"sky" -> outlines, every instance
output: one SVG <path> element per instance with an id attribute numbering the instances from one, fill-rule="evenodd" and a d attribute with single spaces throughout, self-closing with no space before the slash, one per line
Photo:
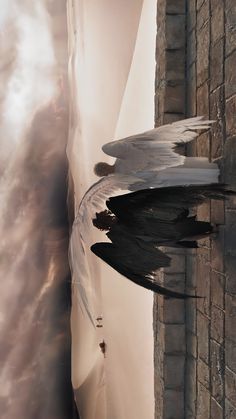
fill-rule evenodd
<path id="1" fill-rule="evenodd" d="M 68 262 L 69 228 L 67 218 L 67 181 L 68 167 L 73 178 L 76 206 L 87 188 L 96 180 L 93 170 L 94 163 L 102 158 L 101 145 L 114 138 L 152 128 L 154 123 L 155 17 L 156 0 L 100 0 L 49 0 L 0 0 L 0 52 L 2 58 L 0 92 L 0 168 L 1 172 L 0 191 L 1 198 L 0 211 L 1 288 L 0 303 L 0 361 L 2 365 L 0 377 L 0 411 L 3 419 L 43 418 L 50 419 L 71 418 L 74 410 L 71 383 L 72 379 L 82 419 L 104 418 L 125 419 L 154 418 L 152 302 L 152 294 L 130 283 L 88 253 L 88 261 L 97 279 L 93 292 L 98 310 L 104 315 L 104 329 L 94 331 L 72 296 L 72 315 L 70 311 L 70 271 Z M 105 359 L 98 344 L 102 339 L 106 339 L 108 351 Z M 70 362 L 71 340 L 70 323 L 72 335 L 72 372 Z M 75 239 L 74 247 L 75 259 L 79 261 Z"/>
<path id="2" fill-rule="evenodd" d="M 73 409 L 70 367 L 70 331 L 69 327 L 70 307 L 70 274 L 67 257 L 68 249 L 68 231 L 65 200 L 67 195 L 66 187 L 67 163 L 65 151 L 68 134 L 67 77 L 67 27 L 65 1 L 54 1 L 0 0 L 1 13 L 0 22 L 1 77 L 0 98 L 1 117 L 0 122 L 0 164 L 1 170 L 0 193 L 0 255 L 1 286 L 0 305 L 0 360 L 1 364 L 0 383 L 0 404 L 1 418 L 6 419 L 44 418 L 49 419 L 71 418 Z"/>

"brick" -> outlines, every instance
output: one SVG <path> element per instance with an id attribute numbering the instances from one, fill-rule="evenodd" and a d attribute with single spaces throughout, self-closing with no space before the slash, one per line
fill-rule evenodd
<path id="1" fill-rule="evenodd" d="M 194 291 L 196 290 L 197 284 L 197 256 L 197 249 L 192 249 L 187 253 L 186 260 L 186 265 L 187 281 L 186 283 L 187 289 Z"/>
<path id="2" fill-rule="evenodd" d="M 197 31 L 193 30 L 188 34 L 187 51 L 187 67 L 189 68 L 196 60 L 196 32 Z"/>
<path id="3" fill-rule="evenodd" d="M 184 273 L 185 271 L 185 256 L 183 255 L 176 255 L 172 254 L 171 257 L 171 266 L 167 268 L 165 268 L 165 272 L 168 273 Z M 182 279 L 184 282 L 184 278 L 183 277 L 179 277 L 178 280 Z M 167 279 L 168 281 L 168 278 Z"/>
<path id="4" fill-rule="evenodd" d="M 196 362 L 195 358 L 187 357 L 186 366 L 186 371 L 185 392 L 185 411 L 186 419 L 195 418 L 196 416 L 196 410 L 197 388 L 197 377 L 196 366 Z"/>
<path id="5" fill-rule="evenodd" d="M 196 24 L 196 0 L 188 0 L 187 5 L 187 28 L 188 32 L 192 31 Z"/>
<path id="6" fill-rule="evenodd" d="M 164 112 L 175 113 L 184 113 L 185 111 L 185 87 L 183 83 L 181 84 L 177 83 L 179 84 L 166 85 L 165 89 Z"/>
<path id="7" fill-rule="evenodd" d="M 198 262 L 197 269 L 197 295 L 202 297 L 197 300 L 197 308 L 204 314 L 208 316 L 209 316 L 210 312 L 210 273 L 209 250 L 207 249 L 201 249 L 201 254 L 199 248 L 199 253 L 197 258 Z"/>
<path id="8" fill-rule="evenodd" d="M 212 304 L 211 311 L 211 338 L 212 338 L 219 343 L 222 344 L 224 339 L 224 314 L 223 310 L 222 310 L 217 307 L 213 305 Z"/>
<path id="9" fill-rule="evenodd" d="M 219 404 L 222 405 L 223 401 L 223 394 L 224 372 L 224 352 L 223 347 L 216 342 L 215 341 L 211 341 L 210 350 L 211 354 L 210 358 L 211 366 L 211 385 L 212 395 Z"/>
<path id="10" fill-rule="evenodd" d="M 184 385 L 185 363 L 185 357 L 183 356 L 179 356 L 167 355 L 164 359 L 164 379 L 165 387 L 169 389 L 183 389 Z"/>
<path id="11" fill-rule="evenodd" d="M 210 374 L 209 365 L 208 365 L 203 361 L 200 359 L 198 359 L 197 364 L 197 374 L 198 380 L 202 385 L 203 383 L 204 387 L 208 389 L 209 391 L 210 383 Z"/>
<path id="12" fill-rule="evenodd" d="M 226 398 L 225 409 L 225 419 L 235 419 L 236 417 L 236 410 Z"/>
<path id="13" fill-rule="evenodd" d="M 220 225 L 224 225 L 225 223 L 225 205 L 224 201 L 215 200 L 211 200 L 211 221 L 213 224 Z"/>
<path id="14" fill-rule="evenodd" d="M 206 132 L 199 135 L 199 137 L 197 139 L 197 155 L 200 157 L 207 157 L 209 156 L 210 148 L 210 136 L 208 132 Z M 198 210 L 199 218 L 201 213 L 202 215 L 203 213 L 202 209 L 203 210 L 204 208 L 204 211 L 206 218 L 200 218 L 199 219 L 207 221 L 209 221 L 210 213 L 209 214 L 210 209 L 209 202 L 201 205 L 201 207 L 198 207 Z M 202 114 L 200 113 L 199 113 L 197 114 Z"/>
<path id="15" fill-rule="evenodd" d="M 214 44 L 218 39 L 223 37 L 224 35 L 224 1 L 222 0 L 211 0 L 211 42 Z"/>
<path id="16" fill-rule="evenodd" d="M 222 39 L 218 40 L 218 42 L 213 45 L 211 45 L 210 56 L 210 90 L 212 91 L 218 87 L 219 86 L 223 84 L 224 78 L 224 41 L 225 40 Z"/>
<path id="17" fill-rule="evenodd" d="M 197 30 L 199 31 L 209 19 L 210 13 L 210 9 L 209 0 L 205 0 L 205 1 L 199 10 L 198 9 L 197 16 Z"/>
<path id="18" fill-rule="evenodd" d="M 182 119 L 184 119 L 185 116 L 184 113 L 180 114 L 182 113 L 175 114 L 177 113 L 171 113 L 165 112 L 163 116 L 163 124 L 168 124 L 178 121 Z"/>
<path id="19" fill-rule="evenodd" d="M 224 272 L 224 227 L 219 225 L 218 230 L 219 228 L 218 233 L 216 233 L 215 237 L 212 237 L 211 260 L 211 265 L 213 270 L 220 272 Z"/>
<path id="20" fill-rule="evenodd" d="M 166 80 L 170 80 L 175 81 L 173 80 L 183 81 L 185 78 L 185 51 L 183 50 L 170 50 L 166 51 Z"/>
<path id="21" fill-rule="evenodd" d="M 187 329 L 193 333 L 196 333 L 196 300 L 194 299 L 188 299 L 185 304 L 186 308 L 186 325 Z"/>
<path id="22" fill-rule="evenodd" d="M 225 259 L 225 263 L 226 283 L 226 291 L 231 294 L 236 295 L 236 285 L 235 280 L 236 264 L 236 260 L 235 255 L 227 254 L 226 254 Z"/>
<path id="23" fill-rule="evenodd" d="M 236 229 L 236 212 L 234 211 L 226 211 L 226 217 L 225 236 L 225 253 L 227 254 L 236 255 L 235 239 Z"/>
<path id="24" fill-rule="evenodd" d="M 235 328 L 236 320 L 236 296 L 232 296 L 228 294 L 226 294 L 225 301 L 225 334 L 226 338 L 228 338 L 236 344 L 236 326 Z"/>
<path id="25" fill-rule="evenodd" d="M 165 324 L 165 353 L 172 354 L 181 354 L 185 353 L 185 325 L 179 325 L 175 324 L 173 325 L 169 324 Z"/>
<path id="26" fill-rule="evenodd" d="M 167 13 L 178 14 L 185 14 L 185 0 L 168 0 L 166 4 L 166 9 Z"/>
<path id="27" fill-rule="evenodd" d="M 169 389 L 164 392 L 164 404 L 165 418 L 168 419 L 174 419 L 172 418 L 179 419 L 183 419 L 184 413 L 184 393 L 181 391 L 173 390 L 169 390 Z"/>
<path id="28" fill-rule="evenodd" d="M 169 49 L 177 49 L 184 48 L 185 46 L 185 16 L 181 15 L 167 15 L 166 18 L 166 48 Z"/>
<path id="29" fill-rule="evenodd" d="M 221 308 L 222 309 L 224 309 L 224 301 L 225 281 L 225 276 L 212 270 L 211 273 L 211 291 L 212 303 Z"/>
<path id="30" fill-rule="evenodd" d="M 209 77 L 209 23 L 207 23 L 198 34 L 197 37 L 197 85 L 199 86 L 205 82 Z"/>
<path id="31" fill-rule="evenodd" d="M 225 63 L 225 91 L 226 99 L 235 94 L 236 92 L 236 74 L 235 70 L 236 66 L 236 51 L 234 51 L 230 56 L 226 58 Z"/>
<path id="32" fill-rule="evenodd" d="M 224 133 L 224 91 L 223 87 L 220 87 L 210 94 L 210 118 L 216 121 L 212 126 L 211 131 L 211 157 L 214 159 L 218 158 L 223 155 Z"/>
<path id="33" fill-rule="evenodd" d="M 206 0 L 196 0 L 196 5 L 198 11 L 202 6 Z"/>
<path id="34" fill-rule="evenodd" d="M 187 112 L 187 116 L 197 115 L 196 114 L 196 67 L 195 63 L 188 69 L 187 74 L 187 86 L 186 84 L 187 92 L 187 104 L 186 108 Z M 191 143 L 191 147 L 192 145 L 194 143 Z M 190 144 L 188 144 L 189 148 Z"/>
<path id="35" fill-rule="evenodd" d="M 206 117 L 208 117 L 209 113 L 209 95 L 208 97 L 209 91 L 209 85 L 207 81 L 206 83 L 205 83 L 197 89 L 197 111 L 198 115 L 202 115 Z"/>
<path id="36" fill-rule="evenodd" d="M 236 50 L 236 13 L 235 0 L 226 0 L 225 12 L 226 18 L 225 28 L 226 36 L 226 55 L 229 55 L 235 48 Z"/>
<path id="37" fill-rule="evenodd" d="M 204 386 L 200 383 L 198 385 L 198 390 L 197 409 L 197 414 L 196 419 L 209 419 L 210 417 L 210 394 Z"/>
<path id="38" fill-rule="evenodd" d="M 236 372 L 236 344 L 226 336 L 225 345 L 225 362 L 228 367 L 235 372 Z"/>
<path id="39" fill-rule="evenodd" d="M 226 398 L 231 402 L 234 407 L 236 407 L 236 374 L 228 368 L 226 366 L 225 375 L 225 388 Z"/>
<path id="40" fill-rule="evenodd" d="M 163 297 L 160 296 L 158 307 L 158 316 L 160 320 L 161 321 L 167 324 L 169 323 L 174 324 L 184 324 L 185 320 L 185 309 L 184 304 L 185 304 L 183 300 L 173 299 L 167 299 Z"/>
<path id="41" fill-rule="evenodd" d="M 224 149 L 225 159 L 227 161 L 227 165 L 225 165 L 224 170 L 224 181 L 232 187 L 233 189 L 236 185 L 236 161 L 235 157 L 236 153 L 236 137 L 234 137 L 226 140 Z M 227 229 L 227 224 L 226 227 Z M 227 242 L 226 245 L 227 247 Z"/>
<path id="42" fill-rule="evenodd" d="M 192 333 L 189 331 L 188 330 L 186 336 L 187 354 L 190 356 L 194 358 L 197 358 L 197 338 L 196 334 Z"/>
<path id="43" fill-rule="evenodd" d="M 212 398 L 211 399 L 211 414 L 210 418 L 213 419 L 224 419 L 223 414 L 223 410 L 221 406 Z"/>
<path id="44" fill-rule="evenodd" d="M 208 319 L 199 312 L 197 314 L 197 325 L 198 345 L 198 354 L 201 359 L 207 363 L 208 363 L 209 359 L 209 319 Z"/>
<path id="45" fill-rule="evenodd" d="M 231 137 L 235 135 L 236 135 L 236 117 L 235 119 L 236 111 L 236 96 L 233 96 L 232 98 L 226 101 L 226 106 L 225 110 L 226 114 L 226 132 L 227 136 Z"/>

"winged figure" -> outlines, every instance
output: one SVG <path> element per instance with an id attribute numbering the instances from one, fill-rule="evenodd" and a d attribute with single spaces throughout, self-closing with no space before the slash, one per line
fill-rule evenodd
<path id="1" fill-rule="evenodd" d="M 89 306 L 89 293 L 93 294 L 92 278 L 97 274 L 90 269 L 91 251 L 124 276 L 147 289 L 177 298 L 186 298 L 191 296 L 165 289 L 155 282 L 155 270 L 171 265 L 170 257 L 162 251 L 159 247 L 197 247 L 197 239 L 212 232 L 212 225 L 207 222 L 196 220 L 195 215 L 191 214 L 192 208 L 211 198 L 223 200 L 229 193 L 224 185 L 218 184 L 219 169 L 215 163 L 210 163 L 206 157 L 186 157 L 178 153 L 178 146 L 189 142 L 198 136 L 197 131 L 208 129 L 213 122 L 200 117 L 195 117 L 159 127 L 143 133 L 105 144 L 102 148 L 105 153 L 116 158 L 114 164 L 98 163 L 95 167 L 95 173 L 102 178 L 88 190 L 81 201 L 75 220 L 72 235 L 80 235 L 80 257 L 73 258 L 73 245 L 71 254 L 74 280 L 80 288 L 80 304 L 94 323 L 94 317 Z M 98 243 L 94 237 L 94 226 L 108 233 L 103 235 L 103 241 Z"/>

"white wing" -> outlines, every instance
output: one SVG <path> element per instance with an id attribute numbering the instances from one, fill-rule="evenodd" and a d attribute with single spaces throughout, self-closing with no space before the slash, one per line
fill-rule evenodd
<path id="1" fill-rule="evenodd" d="M 215 121 L 204 120 L 203 117 L 195 117 L 159 127 L 143 133 L 135 135 L 116 141 L 109 142 L 102 147 L 102 150 L 109 155 L 117 158 L 115 165 L 117 172 L 131 174 L 156 170 L 161 170 L 172 167 L 181 165 L 185 162 L 185 157 L 177 153 L 174 149 L 176 145 L 189 142 L 198 136 L 196 130 L 203 129 L 210 129 L 210 124 Z"/>
<path id="2" fill-rule="evenodd" d="M 72 290 L 76 291 L 78 305 L 83 313 L 88 315 L 87 316 L 95 327 L 95 320 L 100 311 L 99 304 L 99 271 L 98 258 L 90 251 L 90 246 L 101 239 L 102 234 L 102 241 L 106 240 L 104 233 L 98 231 L 93 225 L 92 221 L 96 214 L 106 208 L 105 201 L 110 197 L 122 190 L 128 190 L 129 185 L 134 183 L 137 179 L 132 176 L 116 175 L 112 175 L 102 178 L 88 189 L 81 201 L 73 225 L 70 243 L 70 250 L 69 255 L 72 274 Z"/>

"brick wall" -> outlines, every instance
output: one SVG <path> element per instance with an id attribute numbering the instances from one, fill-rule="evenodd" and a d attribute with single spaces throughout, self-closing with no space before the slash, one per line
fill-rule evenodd
<path id="1" fill-rule="evenodd" d="M 155 353 L 154 357 L 155 367 L 156 418 L 171 419 L 169 418 L 183 419 L 184 411 L 184 388 L 186 351 L 185 330 L 185 307 L 183 301 L 167 299 L 161 296 L 154 296 L 154 325 Z M 185 27 L 186 21 L 185 0 L 174 0 L 170 1 L 158 0 L 157 5 L 157 40 L 156 59 L 157 63 L 156 72 L 156 126 L 182 119 L 185 115 L 185 92 L 186 88 L 185 75 L 186 47 L 185 49 L 186 37 Z M 167 287 L 180 291 L 184 291 L 185 285 L 185 253 L 177 249 L 168 252 L 172 259 L 172 266 L 159 275 L 158 282 Z"/>
<path id="2" fill-rule="evenodd" d="M 174 267 L 160 278 L 166 285 L 176 280 L 180 289 L 184 287 L 186 274 L 186 291 L 206 296 L 196 302 L 190 301 L 186 303 L 155 297 L 154 312 L 154 324 L 156 347 L 155 353 L 156 373 L 155 377 L 156 401 L 156 418 L 191 419 L 236 419 L 236 240 L 236 198 L 231 198 L 225 205 L 212 201 L 199 208 L 198 216 L 219 225 L 219 232 L 215 237 L 201 241 L 200 249 L 187 254 L 184 270 L 184 255 L 175 255 Z M 191 0 L 181 1 L 157 0 L 157 71 L 156 94 L 156 124 L 163 124 L 186 116 L 202 115 L 217 120 L 210 132 L 201 134 L 196 142 L 188 147 L 188 155 L 208 156 L 219 163 L 221 170 L 221 179 L 236 189 L 236 0 Z"/>

